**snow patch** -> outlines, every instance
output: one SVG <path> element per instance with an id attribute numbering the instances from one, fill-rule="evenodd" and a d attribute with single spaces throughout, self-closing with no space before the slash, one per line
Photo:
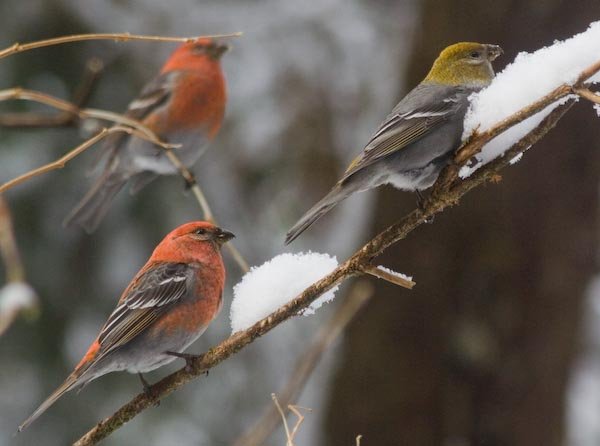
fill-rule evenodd
<path id="1" fill-rule="evenodd" d="M 378 264 L 377 269 L 378 269 L 391 275 L 399 278 L 404 280 L 412 282 L 413 277 L 393 270 Z"/>
<path id="2" fill-rule="evenodd" d="M 10 282 L 0 289 L 0 315 L 5 314 L 12 314 L 21 310 L 34 308 L 37 306 L 38 298 L 33 288 L 25 282 Z"/>
<path id="3" fill-rule="evenodd" d="M 523 52 L 517 55 L 516 59 L 498 74 L 490 86 L 471 97 L 471 105 L 464 122 L 463 142 L 476 130 L 480 133 L 489 129 L 499 122 L 546 95 L 563 84 L 573 84 L 581 72 L 600 60 L 600 22 L 594 22 L 583 32 L 563 41 L 556 41 L 553 45 L 542 48 L 532 53 Z M 556 107 L 568 98 L 563 98 L 531 117 L 506 131 L 484 146 L 481 153 L 476 156 L 478 162 L 472 166 L 461 169 L 460 177 L 466 178 L 482 165 L 487 163 L 502 154 L 516 142 L 535 127 Z M 600 82 L 600 74 L 596 73 L 588 82 Z"/>
<path id="4" fill-rule="evenodd" d="M 287 303 L 309 286 L 333 271 L 338 265 L 337 259 L 327 254 L 309 252 L 296 254 L 288 253 L 281 254 L 257 267 L 252 267 L 234 287 L 230 315 L 232 333 L 246 329 L 278 308 Z M 334 298 L 338 285 L 322 295 L 316 300 L 304 311 L 303 315 L 314 314 L 317 309 Z"/>

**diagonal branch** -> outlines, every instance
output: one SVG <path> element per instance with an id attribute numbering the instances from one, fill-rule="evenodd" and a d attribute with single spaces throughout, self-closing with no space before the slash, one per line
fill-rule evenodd
<path id="1" fill-rule="evenodd" d="M 446 167 L 435 185 L 432 193 L 420 209 L 416 209 L 372 239 L 332 272 L 307 288 L 295 298 L 246 330 L 236 333 L 191 362 L 189 367 L 184 368 L 166 377 L 151 387 L 149 392 L 140 394 L 124 405 L 112 415 L 100 422 L 76 442 L 73 446 L 86 446 L 96 444 L 146 409 L 211 368 L 222 362 L 258 338 L 307 307 L 323 293 L 351 277 L 361 275 L 374 259 L 390 246 L 403 239 L 429 218 L 449 207 L 457 204 L 462 196 L 482 183 L 494 180 L 501 169 L 507 166 L 514 155 L 525 151 L 550 131 L 574 103 L 574 99 L 568 99 L 547 115 L 539 124 L 516 143 L 503 156 L 485 165 L 465 180 L 458 180 L 459 159 L 467 160 L 471 158 L 463 154 L 476 153 L 488 141 L 501 132 L 541 110 L 550 104 L 572 93 L 572 86 L 565 85 L 553 91 L 553 97 L 546 96 L 501 122 L 482 135 L 475 135 L 457 153 L 454 164 Z M 600 61 L 592 67 L 586 70 L 578 80 L 579 84 L 600 70 Z"/>
<path id="2" fill-rule="evenodd" d="M 62 110 L 60 112 L 51 114 L 47 113 L 27 112 L 4 113 L 0 114 L 0 127 L 33 127 L 37 128 L 44 127 L 57 127 L 73 125 L 76 121 L 77 115 L 69 111 Z M 81 108 L 87 101 L 92 91 L 93 87 L 104 67 L 103 62 L 99 59 L 94 57 L 87 61 L 82 78 L 79 85 L 74 92 L 72 101 L 75 106 Z"/>
<path id="3" fill-rule="evenodd" d="M 0 194 L 9 189 L 30 179 L 48 172 L 54 170 L 62 168 L 71 160 L 95 144 L 109 135 L 115 133 L 122 132 L 137 136 L 143 139 L 145 139 L 166 149 L 171 149 L 173 146 L 158 140 L 152 135 L 150 136 L 134 128 L 123 126 L 116 126 L 109 128 L 104 128 L 98 133 L 67 153 L 59 159 L 25 173 L 5 183 L 0 186 Z"/>
<path id="4" fill-rule="evenodd" d="M 62 111 L 82 119 L 97 119 L 116 123 L 136 129 L 140 134 L 144 134 L 146 139 L 159 141 L 159 139 L 152 130 L 138 121 L 120 114 L 104 110 L 89 108 L 79 108 L 76 104 L 38 91 L 25 89 L 18 87 L 0 91 L 0 101 L 15 100 L 26 100 L 41 103 Z"/>
<path id="5" fill-rule="evenodd" d="M 203 219 L 209 221 L 216 225 L 218 224 L 207 200 L 194 175 L 181 161 L 174 151 L 166 149 L 165 154 L 174 166 L 179 170 L 180 174 L 185 180 L 187 185 L 192 191 L 204 214 Z M 244 274 L 250 270 L 249 265 L 245 259 L 233 243 L 229 242 L 225 246 L 232 256 Z"/>

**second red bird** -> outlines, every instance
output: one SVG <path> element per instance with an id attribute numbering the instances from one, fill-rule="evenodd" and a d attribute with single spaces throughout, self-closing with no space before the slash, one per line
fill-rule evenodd
<path id="1" fill-rule="evenodd" d="M 223 120 L 226 101 L 226 88 L 220 60 L 229 47 L 210 39 L 201 39 L 192 43 L 183 44 L 172 54 L 163 67 L 159 75 L 144 87 L 139 97 L 130 103 L 126 115 L 141 122 L 150 129 L 163 141 L 182 145 L 175 151 L 188 168 L 195 163 L 218 132 Z M 103 172 L 80 202 L 65 220 L 65 225 L 78 224 L 88 232 L 93 232 L 107 212 L 114 197 L 128 181 L 133 195 L 159 175 L 176 174 L 177 170 L 163 153 L 161 148 L 145 140 L 132 136 L 118 134 L 108 140 L 104 148 L 106 158 Z"/>

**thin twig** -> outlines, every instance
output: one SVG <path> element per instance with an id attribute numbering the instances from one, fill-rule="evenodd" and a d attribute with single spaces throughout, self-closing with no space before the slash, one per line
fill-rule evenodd
<path id="1" fill-rule="evenodd" d="M 295 446 L 294 441 L 295 436 L 297 433 L 300 426 L 305 418 L 299 410 L 300 409 L 308 411 L 312 411 L 312 409 L 300 406 L 288 404 L 287 408 L 295 414 L 298 418 L 298 419 L 291 432 L 290 432 L 285 413 L 282 408 L 280 404 L 276 395 L 272 392 L 271 397 L 274 403 L 276 410 L 280 417 L 282 421 L 284 428 L 286 436 L 286 446 Z"/>
<path id="2" fill-rule="evenodd" d="M 177 168 L 196 198 L 201 208 L 204 215 L 203 218 L 207 221 L 217 224 L 217 222 L 206 198 L 195 177 L 189 169 L 184 165 L 176 154 L 171 150 L 166 150 L 166 155 L 174 166 Z M 249 271 L 249 265 L 245 259 L 237 249 L 233 243 L 229 242 L 225 246 L 232 256 L 240 268 L 244 273 Z"/>
<path id="3" fill-rule="evenodd" d="M 151 387 L 151 391 L 140 394 L 124 405 L 112 415 L 99 423 L 76 442 L 75 446 L 94 445 L 143 411 L 214 366 L 222 362 L 255 340 L 305 308 L 326 291 L 351 277 L 364 274 L 363 270 L 376 257 L 392 245 L 403 239 L 428 219 L 446 208 L 457 204 L 461 197 L 476 186 L 496 178 L 498 171 L 509 163 L 511 157 L 505 156 L 485 165 L 468 178 L 456 182 L 458 170 L 454 170 L 454 165 L 446 167 L 434 186 L 434 190 L 421 209 L 416 209 L 377 235 L 332 272 L 307 288 L 295 298 L 246 330 L 238 332 L 211 349 L 199 358 L 191 361 L 189 366 L 166 377 Z M 573 100 L 567 100 L 564 104 L 557 107 L 551 112 L 532 130 L 508 151 L 522 152 L 537 142 L 551 129 L 573 104 Z M 470 150 L 481 143 L 476 134 L 462 150 Z M 519 122 L 525 118 L 518 111 L 513 118 L 515 122 Z M 450 189 L 442 180 L 450 180 Z M 448 177 L 449 173 L 454 172 L 454 178 Z M 527 109 L 535 110 L 535 104 Z M 557 91 L 557 96 L 564 93 Z"/>
<path id="4" fill-rule="evenodd" d="M 176 148 L 181 146 L 176 144 L 167 144 L 160 141 L 153 131 L 139 121 L 120 114 L 104 110 L 89 108 L 80 108 L 73 103 L 38 91 L 24 89 L 17 87 L 0 91 L 0 101 L 13 100 L 26 100 L 41 103 L 66 112 L 82 119 L 92 118 L 107 121 L 134 128 L 144 135 L 144 138 L 161 146 L 171 148 Z"/>
<path id="5" fill-rule="evenodd" d="M 241 31 L 236 33 L 219 34 L 191 37 L 178 37 L 156 36 L 140 35 L 125 33 L 103 33 L 85 34 L 64 36 L 22 44 L 17 42 L 11 46 L 0 51 L 0 59 L 14 54 L 38 48 L 68 43 L 92 40 L 113 40 L 118 42 L 134 40 L 149 41 L 172 42 L 183 42 L 181 43 L 191 42 L 203 38 L 223 38 L 238 37 L 242 35 Z"/>
<path id="6" fill-rule="evenodd" d="M 288 425 L 286 417 L 284 412 L 281 407 L 275 394 L 276 393 L 271 393 L 271 397 L 278 412 L 280 414 L 286 435 L 286 446 L 294 446 L 292 442 Z"/>
<path id="7" fill-rule="evenodd" d="M 356 440 L 356 446 L 361 446 L 362 435 L 357 435 Z"/>
<path id="8" fill-rule="evenodd" d="M 6 269 L 6 282 L 23 282 L 25 279 L 25 272 L 14 233 L 9 207 L 4 197 L 0 193 L 0 254 Z"/>
<path id="9" fill-rule="evenodd" d="M 309 346 L 297 360 L 292 373 L 284 387 L 278 392 L 279 398 L 285 406 L 299 397 L 307 382 L 323 355 L 346 329 L 358 313 L 373 296 L 374 288 L 368 280 L 360 280 L 355 283 L 351 289 L 348 296 L 338 308 L 333 316 L 319 331 Z M 261 446 L 278 425 L 279 419 L 278 412 L 274 406 L 269 405 L 260 418 L 252 427 L 234 441 L 233 446 Z"/>
<path id="10" fill-rule="evenodd" d="M 298 419 L 291 433 L 290 438 L 291 446 L 293 446 L 293 441 L 299 429 L 305 418 L 305 416 L 299 410 L 304 410 L 311 413 L 312 409 L 310 408 L 300 406 L 288 404 L 288 409 L 296 415 Z"/>
<path id="11" fill-rule="evenodd" d="M 175 168 L 179 170 L 180 174 L 184 179 L 188 188 L 192 190 L 201 208 L 204 215 L 204 219 L 209 222 L 216 223 L 214 217 L 207 200 L 204 194 L 200 188 L 195 177 L 187 167 L 183 164 L 179 158 L 173 151 L 167 150 L 165 153 L 167 157 L 174 166 Z"/>
<path id="12" fill-rule="evenodd" d="M 123 126 L 115 126 L 110 128 L 104 128 L 98 133 L 64 155 L 59 159 L 29 171 L 5 183 L 0 186 L 0 193 L 1 193 L 32 178 L 56 169 L 64 168 L 67 163 L 74 158 L 79 155 L 92 146 L 112 133 L 122 132 L 137 136 L 141 138 L 170 149 L 173 146 L 156 140 L 154 136 L 149 137 L 147 134 L 141 132 L 134 128 Z"/>
<path id="13" fill-rule="evenodd" d="M 395 274 L 389 272 L 379 266 L 369 265 L 364 270 L 364 272 L 380 279 L 382 279 L 394 284 L 408 289 L 411 289 L 417 284 L 413 281 Z"/>
<path id="14" fill-rule="evenodd" d="M 57 127 L 73 125 L 76 121 L 77 115 L 70 111 L 61 110 L 60 112 L 50 114 L 46 113 L 28 112 L 6 113 L 0 114 L 0 127 Z M 80 108 L 86 103 L 92 91 L 94 85 L 103 69 L 103 64 L 101 60 L 97 58 L 91 58 L 86 64 L 82 79 L 74 93 L 72 103 L 75 107 Z"/>

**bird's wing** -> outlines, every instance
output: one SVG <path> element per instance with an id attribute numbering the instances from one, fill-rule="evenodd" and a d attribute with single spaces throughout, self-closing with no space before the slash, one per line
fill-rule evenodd
<path id="1" fill-rule="evenodd" d="M 342 181 L 358 171 L 380 159 L 385 157 L 406 147 L 418 140 L 454 115 L 466 99 L 464 92 L 459 91 L 445 98 L 415 107 L 409 107 L 402 101 L 385 120 L 377 131 L 372 137 L 360 155 L 354 159 L 344 174 Z"/>
<path id="2" fill-rule="evenodd" d="M 138 97 L 129 104 L 126 114 L 127 116 L 141 121 L 147 116 L 166 103 L 174 90 L 174 84 L 180 72 L 173 71 L 159 75 L 145 85 Z"/>
<path id="3" fill-rule="evenodd" d="M 102 356 L 132 340 L 157 319 L 169 308 L 170 304 L 178 301 L 187 293 L 193 272 L 192 267 L 183 263 L 171 263 L 159 262 L 135 278 L 122 297 L 119 304 L 109 317 L 99 335 L 98 340 L 100 347 L 98 359 Z"/>
<path id="4" fill-rule="evenodd" d="M 174 84 L 179 73 L 177 72 L 162 73 L 146 84 L 136 99 L 129 104 L 125 116 L 134 119 L 138 121 L 142 121 L 148 116 L 167 103 L 173 91 Z M 119 132 L 111 135 L 105 140 L 104 149 L 100 152 L 100 156 L 108 153 L 106 165 L 109 165 L 111 161 L 117 153 L 117 149 L 122 146 L 123 142 L 128 140 L 129 136 L 123 132 Z"/>

